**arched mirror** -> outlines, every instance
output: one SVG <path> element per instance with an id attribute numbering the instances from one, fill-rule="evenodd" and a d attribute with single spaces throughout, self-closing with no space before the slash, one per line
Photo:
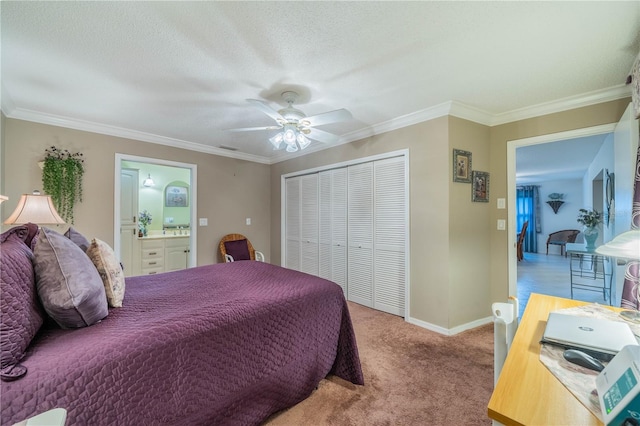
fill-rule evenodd
<path id="1" fill-rule="evenodd" d="M 188 230 L 190 227 L 190 195 L 189 184 L 183 181 L 176 180 L 167 184 L 164 189 L 164 199 L 163 216 L 164 220 L 163 227 L 166 230 Z"/>

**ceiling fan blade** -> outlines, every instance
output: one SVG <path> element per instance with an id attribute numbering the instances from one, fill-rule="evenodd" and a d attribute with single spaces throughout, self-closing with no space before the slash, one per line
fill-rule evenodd
<path id="1" fill-rule="evenodd" d="M 301 120 L 304 124 L 309 123 L 308 126 L 317 126 L 342 121 L 346 121 L 352 118 L 352 114 L 348 110 L 344 109 L 340 109 L 331 111 L 319 114 L 312 116 L 306 117 Z"/>
<path id="2" fill-rule="evenodd" d="M 266 114 L 275 120 L 279 122 L 284 119 L 278 112 L 274 110 L 270 107 L 264 102 L 259 100 L 253 99 L 247 99 L 247 101 L 251 103 Z"/>
<path id="3" fill-rule="evenodd" d="M 340 140 L 338 136 L 328 132 L 313 128 L 309 129 L 309 133 L 305 133 L 305 137 L 312 139 L 325 143 L 334 143 Z"/>
<path id="4" fill-rule="evenodd" d="M 234 132 L 252 131 L 267 130 L 277 130 L 282 128 L 282 126 L 276 125 L 272 126 L 254 127 L 228 129 L 225 131 Z"/>

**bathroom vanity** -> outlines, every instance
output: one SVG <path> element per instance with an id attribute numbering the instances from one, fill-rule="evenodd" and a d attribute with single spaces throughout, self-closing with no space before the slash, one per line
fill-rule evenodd
<path id="1" fill-rule="evenodd" d="M 188 268 L 188 261 L 190 250 L 190 239 L 188 235 L 150 235 L 150 236 L 139 238 L 140 242 L 140 270 L 135 275 L 148 275 L 184 269 Z"/>

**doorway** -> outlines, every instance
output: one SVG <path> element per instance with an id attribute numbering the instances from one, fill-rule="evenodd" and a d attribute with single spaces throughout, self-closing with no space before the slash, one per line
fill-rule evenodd
<path id="1" fill-rule="evenodd" d="M 129 275 L 139 275 L 145 273 L 154 273 L 196 266 L 197 230 L 196 222 L 197 208 L 197 165 L 160 159 L 121 154 L 116 153 L 114 184 L 114 250 L 121 259 L 128 259 L 129 264 L 124 266 Z M 153 258 L 156 267 L 145 269 L 139 254 L 143 252 L 142 244 L 158 245 L 163 256 L 161 262 Z M 143 227 L 138 223 L 139 215 L 143 211 L 151 218 L 151 222 L 147 227 Z M 141 238 L 136 234 L 142 234 L 143 228 L 148 232 L 147 237 Z M 127 182 L 136 181 L 131 187 Z M 150 178 L 149 182 L 142 182 Z"/>
<path id="2" fill-rule="evenodd" d="M 617 124 L 611 124 L 541 136 L 510 141 L 507 144 L 507 179 L 509 219 L 508 224 L 508 246 L 515 249 L 509 249 L 508 275 L 509 279 L 509 295 L 518 296 L 518 272 L 519 264 L 516 257 L 516 236 L 518 231 L 516 218 L 517 212 L 516 208 L 517 166 L 516 153 L 517 149 L 537 145 L 554 143 L 573 139 L 612 134 Z M 589 207 L 594 201 L 592 193 L 592 185 L 590 181 L 588 185 L 579 183 L 577 190 L 582 192 L 579 203 Z M 538 252 L 543 252 L 530 255 L 532 262 L 536 260 L 546 261 L 550 258 L 545 255 L 547 233 L 538 234 Z M 555 266 L 557 271 L 566 270 L 566 275 L 558 280 L 568 290 L 570 286 L 563 284 L 569 282 L 569 268 L 567 260 L 566 266 Z M 547 193 L 542 191 L 540 199 L 541 209 L 547 208 L 551 213 L 551 208 L 545 204 Z M 526 304 L 526 299 L 520 303 L 522 313 Z M 546 159 L 540 157 L 539 161 L 543 163 Z M 578 229 L 577 221 L 572 228 Z M 556 255 L 554 260 L 563 261 Z M 576 208 L 578 204 L 574 203 L 572 209 Z M 556 192 L 563 192 L 559 188 Z"/>

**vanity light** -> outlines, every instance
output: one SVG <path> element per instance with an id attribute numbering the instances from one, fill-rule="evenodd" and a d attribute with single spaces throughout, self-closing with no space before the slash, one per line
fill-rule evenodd
<path id="1" fill-rule="evenodd" d="M 142 186 L 149 187 L 155 186 L 155 183 L 151 177 L 149 173 L 148 176 L 149 177 L 145 179 Z"/>

